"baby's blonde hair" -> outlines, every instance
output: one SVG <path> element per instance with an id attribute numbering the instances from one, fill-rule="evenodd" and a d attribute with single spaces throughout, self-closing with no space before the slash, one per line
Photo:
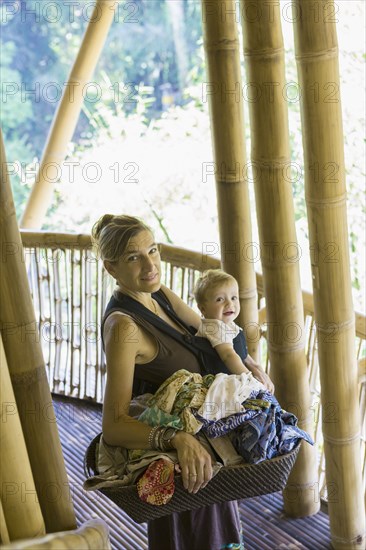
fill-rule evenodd
<path id="1" fill-rule="evenodd" d="M 212 289 L 223 283 L 226 283 L 234 281 L 237 282 L 235 278 L 231 275 L 220 269 L 208 269 L 202 273 L 196 282 L 193 293 L 198 306 L 202 305 L 204 302 L 206 297 L 207 291 Z"/>

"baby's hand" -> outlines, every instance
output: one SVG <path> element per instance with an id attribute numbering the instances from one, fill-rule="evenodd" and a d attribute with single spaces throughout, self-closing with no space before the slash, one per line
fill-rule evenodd
<path id="1" fill-rule="evenodd" d="M 253 369 L 252 372 L 253 376 L 260 382 L 264 385 L 267 390 L 273 394 L 274 392 L 274 385 L 272 381 L 268 375 L 263 371 L 259 369 Z"/>

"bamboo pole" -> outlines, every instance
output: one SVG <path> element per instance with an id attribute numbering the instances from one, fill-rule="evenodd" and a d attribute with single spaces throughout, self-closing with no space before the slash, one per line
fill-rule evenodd
<path id="1" fill-rule="evenodd" d="M 0 132 L 1 166 L 0 189 L 1 193 L 0 210 L 0 224 L 2 261 L 0 295 L 0 322 L 5 352 L 32 470 L 33 475 L 47 532 L 71 529 L 75 527 L 75 520 L 61 447 L 56 424 L 51 395 L 49 390 L 37 326 L 24 263 L 23 250 L 16 220 L 15 210 L 6 165 L 3 141 Z"/>
<path id="2" fill-rule="evenodd" d="M 257 292 L 253 258 L 255 257 L 252 238 L 244 128 L 244 118 L 240 63 L 240 50 L 235 12 L 236 4 L 233 0 L 202 0 L 203 28 L 208 82 L 204 83 L 203 99 L 209 101 L 215 175 L 222 265 L 224 270 L 232 274 L 238 280 L 241 311 L 238 322 L 246 332 L 249 354 L 257 359 L 259 341 Z"/>
<path id="3" fill-rule="evenodd" d="M 0 501 L 0 545 L 9 543 L 10 539 L 8 529 L 6 523 L 4 512 L 1 500 Z"/>
<path id="4" fill-rule="evenodd" d="M 318 0 L 311 2 L 301 0 L 294 3 L 295 45 L 300 87 L 305 169 L 305 185 L 312 267 L 314 309 L 317 331 L 323 417 L 323 428 L 327 486 L 330 493 L 329 510 L 332 544 L 335 549 L 365 548 L 365 513 L 363 497 L 360 452 L 360 415 L 358 401 L 358 377 L 355 353 L 355 320 L 352 301 L 349 257 L 342 117 L 339 87 L 338 46 L 333 14 L 335 6 L 332 1 Z"/>
<path id="5" fill-rule="evenodd" d="M 45 527 L 35 488 L 34 482 L 25 442 L 19 417 L 16 410 L 16 404 L 1 335 L 0 333 L 0 388 L 1 416 L 0 446 L 1 450 L 0 461 L 0 479 L 2 512 L 4 516 L 4 522 L 8 532 L 9 540 L 16 540 L 35 537 L 45 534 Z"/>
<path id="6" fill-rule="evenodd" d="M 1 546 L 1 550 L 76 550 L 111 550 L 111 546 L 109 538 L 109 530 L 107 525 L 102 519 L 93 519 L 86 522 L 76 530 L 71 531 L 67 531 L 50 534 L 36 540 L 25 540 L 12 544 L 8 544 Z"/>
<path id="7" fill-rule="evenodd" d="M 20 227 L 29 228 L 41 227 L 48 208 L 52 200 L 54 185 L 62 171 L 62 166 L 66 155 L 67 147 L 73 135 L 80 113 L 86 90 L 86 86 L 89 82 L 94 71 L 102 50 L 118 4 L 117 0 L 97 0 L 75 62 L 53 121 L 32 190 L 20 223 Z"/>
<path id="8" fill-rule="evenodd" d="M 256 4 L 258 11 L 264 15 L 260 18 L 243 18 L 243 42 L 248 82 L 256 92 L 256 100 L 249 103 L 253 171 L 260 242 L 264 289 L 267 311 L 267 339 L 272 378 L 275 384 L 276 394 L 282 406 L 298 416 L 300 428 L 313 433 L 313 419 L 305 349 L 303 306 L 299 270 L 299 252 L 297 241 L 291 182 L 289 175 L 290 153 L 287 102 L 283 95 L 285 84 L 285 66 L 280 7 L 278 1 L 272 5 L 272 10 L 268 10 L 268 0 L 258 0 Z M 314 499 L 317 485 L 317 470 L 316 449 L 308 445 L 302 445 L 298 458 L 290 476 L 284 495 L 284 507 L 287 514 L 296 517 L 307 516 L 318 512 L 320 504 L 319 499 Z M 253 4 L 251 0 L 241 0 L 242 13 L 248 13 Z"/>

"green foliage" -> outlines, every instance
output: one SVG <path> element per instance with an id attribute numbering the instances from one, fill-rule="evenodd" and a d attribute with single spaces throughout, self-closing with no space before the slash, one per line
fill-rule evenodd
<path id="1" fill-rule="evenodd" d="M 54 113 L 73 61 L 76 57 L 91 14 L 91 3 L 84 0 L 75 3 L 67 0 L 56 0 L 51 3 L 44 3 L 37 0 L 13 0 L 1 6 L 2 66 L 2 81 L 19 89 L 18 93 L 9 96 L 4 104 L 4 87 L 2 87 L 2 109 L 3 127 L 6 143 L 20 140 L 24 143 L 30 156 L 18 159 L 22 162 L 28 162 L 34 157 L 40 157 Z M 149 120 L 159 117 L 166 108 L 165 95 L 177 105 L 187 102 L 179 83 L 172 25 L 165 0 L 135 0 L 131 2 L 120 2 L 94 77 L 96 96 L 90 88 L 84 92 L 85 108 L 78 122 L 74 137 L 76 143 L 96 133 L 103 119 L 99 102 L 119 112 L 132 113 L 141 112 Z M 201 36 L 201 17 L 199 3 L 195 0 L 182 0 L 188 25 L 183 22 L 188 56 L 187 72 L 197 70 L 197 42 Z M 92 123 L 94 115 L 100 119 L 96 124 Z M 143 105 L 136 100 L 136 96 L 143 98 Z"/>
<path id="2" fill-rule="evenodd" d="M 23 101 L 20 93 L 15 93 L 16 90 L 21 90 L 22 80 L 22 76 L 20 72 L 15 69 L 15 59 L 17 54 L 15 42 L 9 41 L 3 45 L 1 54 L 0 63 L 1 79 L 5 93 L 3 97 L 1 108 L 2 119 L 6 122 L 7 128 L 13 132 L 21 125 L 31 119 L 33 115 L 31 101 L 27 98 Z M 14 93 L 14 99 L 10 100 Z"/>

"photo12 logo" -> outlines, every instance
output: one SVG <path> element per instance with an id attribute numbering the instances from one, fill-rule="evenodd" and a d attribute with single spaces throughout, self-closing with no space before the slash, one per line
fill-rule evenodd
<path id="1" fill-rule="evenodd" d="M 94 104 L 98 102 L 102 99 L 104 94 L 105 99 L 111 100 L 116 104 L 136 104 L 139 100 L 139 86 L 132 82 L 123 83 L 119 82 L 113 83 L 109 88 L 103 89 L 99 83 L 93 81 L 82 84 L 78 81 L 74 80 L 65 82 L 62 84 L 53 81 L 45 83 L 35 82 L 30 83 L 9 81 L 1 83 L 1 102 L 5 104 L 12 101 L 12 97 L 20 98 L 21 104 L 31 100 L 36 103 L 45 102 L 52 104 L 57 104 L 63 96 L 68 102 L 72 104 L 81 96 L 84 101 Z"/>
<path id="2" fill-rule="evenodd" d="M 31 2 L 20 2 L 17 0 L 5 0 L 1 2 L 0 11 L 1 24 L 6 24 L 14 17 L 20 17 L 22 23 L 44 23 L 53 24 L 62 21 L 66 23 L 73 23 L 77 20 L 81 20 L 89 23 L 95 23 L 101 20 L 103 16 L 103 10 L 113 11 L 113 18 L 115 23 L 125 23 L 132 24 L 140 23 L 141 5 L 137 2 L 130 1 L 126 2 L 121 2 L 117 0 L 105 0 L 96 2 L 90 1 L 85 2 L 79 1 L 65 1 L 61 2 L 40 0 Z"/>
<path id="3" fill-rule="evenodd" d="M 113 178 L 113 183 L 136 184 L 140 181 L 135 177 L 139 171 L 139 165 L 135 162 L 130 162 L 120 163 L 117 161 L 110 166 L 105 167 L 96 162 L 91 161 L 83 164 L 77 161 L 66 160 L 62 163 L 54 162 L 47 162 L 41 166 L 40 162 L 35 162 L 30 166 L 22 162 L 10 162 L 6 163 L 6 170 L 9 177 L 18 176 L 22 184 L 26 184 L 31 181 L 38 182 L 41 178 L 48 183 L 54 184 L 60 181 L 66 181 L 71 184 L 81 180 L 90 184 L 94 184 L 102 180 L 106 174 L 107 179 Z"/>
<path id="4" fill-rule="evenodd" d="M 285 22 L 294 23 L 301 21 L 303 14 L 303 8 L 301 2 L 295 0 L 288 2 L 283 2 L 272 0 L 259 2 L 255 0 L 243 2 L 225 2 L 207 1 L 202 3 L 202 21 L 205 23 L 214 17 L 218 19 L 222 22 L 236 21 L 238 23 L 252 23 L 257 22 L 270 23 L 274 23 L 278 17 L 282 17 Z M 313 0 L 306 0 L 311 21 L 314 23 L 338 23 L 337 15 L 339 11 L 339 6 L 335 2 L 329 1 L 324 1 L 320 2 Z"/>

